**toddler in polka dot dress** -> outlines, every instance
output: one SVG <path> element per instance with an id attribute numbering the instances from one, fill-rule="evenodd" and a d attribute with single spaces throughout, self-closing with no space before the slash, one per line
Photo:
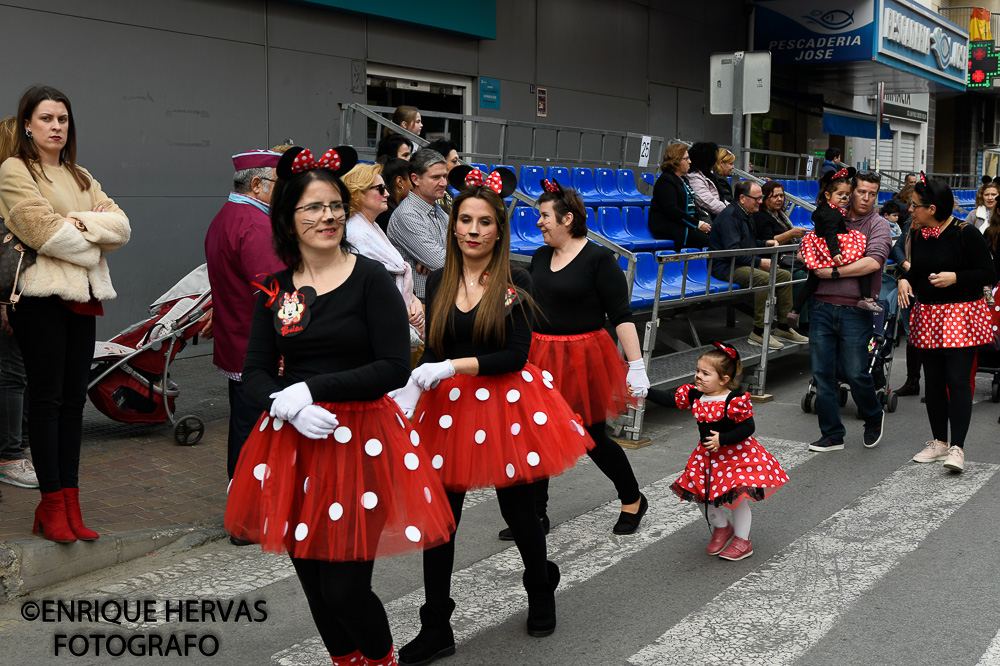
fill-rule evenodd
<path id="1" fill-rule="evenodd" d="M 751 511 L 747 497 L 757 502 L 765 499 L 789 480 L 778 461 L 753 437 L 754 429 L 753 410 L 749 394 L 738 395 L 734 391 L 742 369 L 737 349 L 721 342 L 713 341 L 714 349 L 703 354 L 698 360 L 694 383 L 682 386 L 674 393 L 652 388 L 646 398 L 663 406 L 691 410 L 699 426 L 700 440 L 680 477 L 671 485 L 671 489 L 683 500 L 701 503 L 713 533 L 705 552 L 734 562 L 754 554 L 750 539 Z M 728 518 L 722 506 L 732 509 L 732 519 Z"/>

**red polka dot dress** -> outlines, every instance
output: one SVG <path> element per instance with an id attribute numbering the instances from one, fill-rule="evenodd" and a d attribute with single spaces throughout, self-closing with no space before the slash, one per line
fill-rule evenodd
<path id="1" fill-rule="evenodd" d="M 683 500 L 703 503 L 706 499 L 716 506 L 736 507 L 747 497 L 759 502 L 767 498 L 788 481 L 788 477 L 776 458 L 757 441 L 747 423 L 754 415 L 749 395 L 706 396 L 689 384 L 678 388 L 673 398 L 677 408 L 690 409 L 699 425 L 702 438 L 708 436 L 710 430 L 719 431 L 721 442 L 726 442 L 726 434 L 732 432 L 742 434 L 733 443 L 724 443 L 716 452 L 710 452 L 699 444 L 692 453 L 682 474 L 670 487 Z"/>
<path id="2" fill-rule="evenodd" d="M 829 204 L 818 206 L 812 216 L 815 230 L 805 234 L 801 240 L 800 249 L 804 263 L 811 270 L 852 263 L 864 257 L 867 241 L 866 237 L 859 230 L 847 230 L 843 211 Z M 842 264 L 835 264 L 832 257 L 839 253 L 842 257 Z"/>
<path id="3" fill-rule="evenodd" d="M 398 291 L 381 264 L 358 256 L 351 276 L 339 287 L 318 297 L 311 289 L 296 290 L 288 270 L 276 275 L 278 293 L 269 309 L 262 293 L 255 310 L 243 376 L 244 391 L 250 400 L 270 406 L 269 395 L 291 384 L 305 381 L 316 404 L 335 414 L 340 424 L 327 439 L 310 439 L 299 433 L 291 423 L 272 418 L 264 411 L 242 449 L 228 494 L 224 526 L 233 537 L 261 544 L 264 551 L 288 553 L 295 558 L 329 561 L 362 561 L 436 546 L 448 541 L 455 525 L 446 496 L 422 439 L 385 392 L 405 382 L 409 367 L 409 343 L 405 309 Z M 279 357 L 284 359 L 284 375 L 277 377 Z"/>

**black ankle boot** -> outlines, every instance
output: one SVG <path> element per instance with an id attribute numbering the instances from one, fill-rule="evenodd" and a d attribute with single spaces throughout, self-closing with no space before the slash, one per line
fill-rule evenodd
<path id="1" fill-rule="evenodd" d="M 528 635 L 535 637 L 543 637 L 551 635 L 556 629 L 556 614 L 554 593 L 560 579 L 560 572 L 558 566 L 553 562 L 547 560 L 547 581 L 529 581 L 526 574 L 522 577 L 528 596 L 529 606 L 527 624 Z"/>
<path id="2" fill-rule="evenodd" d="M 417 636 L 412 641 L 401 648 L 398 653 L 398 661 L 401 666 L 422 666 L 431 663 L 440 658 L 455 655 L 456 648 L 453 631 L 450 625 L 450 618 L 455 608 L 455 602 L 450 598 L 447 603 L 439 606 L 423 605 L 420 609 L 421 629 Z"/>
<path id="3" fill-rule="evenodd" d="M 504 541 L 513 541 L 514 539 L 512 530 L 508 527 L 500 531 L 498 535 L 499 540 Z M 548 535 L 550 531 L 550 521 L 547 515 L 542 514 L 540 518 L 543 528 L 544 534 Z"/>

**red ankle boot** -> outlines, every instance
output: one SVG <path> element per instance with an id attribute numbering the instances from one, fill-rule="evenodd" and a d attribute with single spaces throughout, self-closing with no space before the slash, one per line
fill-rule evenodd
<path id="1" fill-rule="evenodd" d="M 365 666 L 365 658 L 359 650 L 357 650 L 347 655 L 338 657 L 330 655 L 333 665 L 334 666 Z"/>
<path id="2" fill-rule="evenodd" d="M 77 539 L 67 521 L 66 508 L 62 490 L 51 493 L 41 493 L 42 499 L 35 511 L 35 518 L 33 530 L 35 534 L 41 533 L 44 538 L 60 543 L 74 543 Z"/>
<path id="3" fill-rule="evenodd" d="M 83 525 L 81 510 L 79 502 L 79 488 L 64 488 L 62 492 L 65 503 L 67 523 L 78 540 L 91 541 L 99 539 L 99 534 Z"/>

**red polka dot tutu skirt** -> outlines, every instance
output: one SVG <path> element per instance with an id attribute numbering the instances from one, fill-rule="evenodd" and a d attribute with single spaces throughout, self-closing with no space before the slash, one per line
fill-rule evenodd
<path id="1" fill-rule="evenodd" d="M 528 363 L 521 371 L 492 376 L 457 375 L 441 382 L 436 388 L 423 393 L 415 411 L 415 427 L 445 488 L 456 492 L 485 487 L 508 487 L 558 475 L 571 466 L 594 445 L 581 420 L 554 387 L 552 374 Z"/>
<path id="2" fill-rule="evenodd" d="M 682 474 L 671 486 L 671 490 L 683 500 L 699 502 L 705 502 L 706 474 L 711 461 L 711 480 L 707 500 L 716 506 L 736 507 L 747 497 L 759 502 L 767 498 L 788 481 L 787 475 L 779 463 L 753 436 L 738 444 L 724 446 L 711 454 L 700 444 L 692 453 Z"/>
<path id="3" fill-rule="evenodd" d="M 292 557 L 331 561 L 361 561 L 435 546 L 447 541 L 456 527 L 447 498 L 419 436 L 390 398 L 384 396 L 378 400 L 319 404 L 336 415 L 341 425 L 327 439 L 313 440 L 302 436 L 291 424 L 270 417 L 264 412 L 242 450 L 228 494 L 225 521 L 226 530 L 236 538 L 260 543 L 265 551 L 289 553 Z"/>
<path id="4" fill-rule="evenodd" d="M 628 392 L 626 379 L 628 367 L 608 332 L 602 329 L 588 333 L 562 336 L 533 333 L 529 359 L 532 364 L 551 373 L 554 377 L 553 382 L 572 410 L 581 415 L 584 426 L 615 418 L 637 403 Z"/>
<path id="5" fill-rule="evenodd" d="M 801 238 L 800 249 L 803 261 L 810 270 L 835 266 L 825 240 L 813 232 L 809 232 Z M 864 257 L 867 239 L 859 230 L 852 230 L 848 233 L 838 235 L 842 265 L 852 263 Z"/>
<path id="6" fill-rule="evenodd" d="M 918 302 L 914 303 L 910 315 L 910 339 L 915 346 L 922 349 L 971 347 L 987 344 L 993 341 L 991 314 L 984 298 L 971 302 L 939 304 L 930 305 Z"/>

